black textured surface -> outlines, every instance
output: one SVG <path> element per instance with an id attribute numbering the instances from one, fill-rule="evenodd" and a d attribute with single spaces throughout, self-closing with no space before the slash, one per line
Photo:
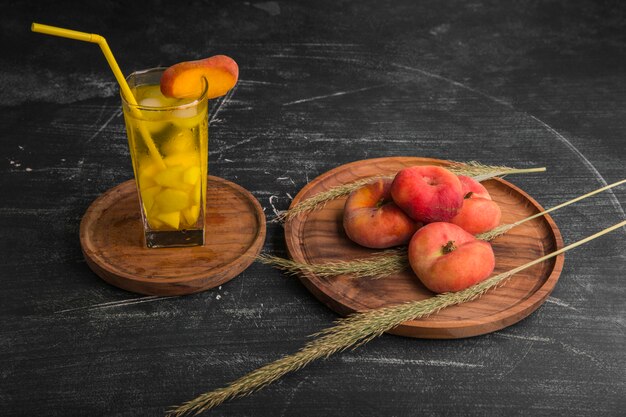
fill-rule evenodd
<path id="1" fill-rule="evenodd" d="M 574 1 L 465 2 L 363 1 L 303 2 L 160 1 L 137 5 L 133 2 L 23 2 L 4 8 L 0 21 L 2 52 L 0 59 L 0 243 L 0 399 L 2 415 L 160 416 L 166 408 L 224 384 L 261 365 L 297 350 L 311 334 L 331 324 L 336 315 L 316 300 L 299 282 L 258 263 L 221 288 L 182 298 L 141 297 L 107 285 L 88 269 L 81 255 L 78 237 L 79 220 L 90 203 L 101 193 L 132 176 L 116 83 L 97 46 L 28 32 L 32 21 L 105 35 L 124 72 L 225 53 L 238 60 L 241 80 L 232 94 L 213 103 L 211 110 L 209 172 L 238 183 L 255 194 L 271 219 L 309 181 L 329 169 L 359 159 L 398 155 L 410 155 L 521 166 L 546 166 L 549 172 L 508 178 L 548 207 L 626 175 L 626 7 L 616 2 Z M 625 230 L 620 230 L 567 255 L 561 279 L 549 300 L 529 318 L 500 332 L 464 340 L 436 341 L 384 336 L 359 349 L 318 362 L 250 396 L 226 403 L 209 414 L 219 416 L 492 416 L 557 416 L 622 415 L 626 406 L 626 333 Z M 567 244 L 624 219 L 625 188 L 621 187 L 554 214 Z M 286 255 L 281 226 L 269 223 L 264 251 Z"/>

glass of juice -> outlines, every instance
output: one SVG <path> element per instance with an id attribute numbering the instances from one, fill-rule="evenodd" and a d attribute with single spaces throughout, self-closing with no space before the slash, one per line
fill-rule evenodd
<path id="1" fill-rule="evenodd" d="M 181 99 L 165 97 L 160 90 L 160 80 L 165 67 L 135 72 L 126 78 L 138 105 L 132 105 L 122 97 L 123 110 L 133 168 L 138 192 L 146 245 L 151 248 L 204 245 L 204 238 L 208 153 L 208 102 L 207 98 L 208 82 L 203 78 L 204 88 L 200 96 Z"/>

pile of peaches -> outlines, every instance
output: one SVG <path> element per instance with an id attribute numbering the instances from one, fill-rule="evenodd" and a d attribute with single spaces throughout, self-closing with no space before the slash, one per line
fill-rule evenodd
<path id="1" fill-rule="evenodd" d="M 477 239 L 475 235 L 491 230 L 500 223 L 501 211 L 484 186 L 470 177 L 455 174 L 440 166 L 414 166 L 400 170 L 393 179 L 382 179 L 376 180 L 352 192 L 347 199 L 344 210 L 343 224 L 346 235 L 354 242 L 365 247 L 379 249 L 408 244 L 408 257 L 411 268 L 423 284 L 433 292 L 439 293 L 463 290 L 489 277 L 495 267 L 495 257 L 491 245 L 487 242 Z"/>

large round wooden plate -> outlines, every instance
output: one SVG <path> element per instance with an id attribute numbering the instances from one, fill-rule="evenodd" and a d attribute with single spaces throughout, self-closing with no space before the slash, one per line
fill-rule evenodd
<path id="1" fill-rule="evenodd" d="M 80 228 L 81 247 L 87 263 L 93 271 L 110 284 L 137 293 L 155 295 L 180 295 L 194 293 L 218 286 L 235 277 L 249 266 L 261 250 L 266 234 L 265 216 L 259 203 L 249 192 L 238 185 L 218 177 L 209 176 L 207 187 L 207 207 L 205 217 L 205 242 L 204 246 L 149 249 L 145 245 L 135 181 L 129 180 L 107 191 L 92 203 L 83 217 Z"/>
<path id="2" fill-rule="evenodd" d="M 501 287 L 490 291 L 478 300 L 448 308 L 426 318 L 406 322 L 389 332 L 400 335 L 423 338 L 463 338 L 491 332 L 513 324 L 526 317 L 541 305 L 554 288 L 562 269 L 564 256 L 559 256 L 518 273 Z M 343 315 L 427 298 L 435 295 L 422 285 L 410 270 L 382 279 L 355 279 L 348 276 L 324 278 L 311 274 L 301 275 L 301 281 L 314 295 L 332 309 Z M 330 202 L 322 208 L 306 214 L 302 214 L 286 223 L 285 232 L 287 248 L 292 259 L 299 262 L 316 263 L 362 258 L 375 252 L 352 243 L 346 236 L 342 224 L 344 197 Z M 550 216 L 544 216 L 515 228 L 492 242 L 496 258 L 495 274 L 504 272 L 554 251 L 563 245 L 559 230 Z M 332 187 L 370 176 L 395 174 L 399 169 L 415 165 L 449 165 L 447 161 L 414 157 L 391 157 L 359 161 L 341 166 L 321 175 L 304 187 L 292 202 L 292 206 L 305 199 Z M 502 209 L 502 223 L 510 223 L 544 210 L 541 206 L 527 194 L 512 184 L 501 179 L 491 179 L 482 183 Z"/>

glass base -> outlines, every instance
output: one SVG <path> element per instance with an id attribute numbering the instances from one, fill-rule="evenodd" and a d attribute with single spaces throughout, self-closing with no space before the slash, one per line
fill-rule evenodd
<path id="1" fill-rule="evenodd" d="M 145 231 L 146 244 L 148 248 L 186 247 L 189 246 L 200 246 L 204 244 L 204 232 L 201 228 L 194 230 L 170 231 Z"/>

